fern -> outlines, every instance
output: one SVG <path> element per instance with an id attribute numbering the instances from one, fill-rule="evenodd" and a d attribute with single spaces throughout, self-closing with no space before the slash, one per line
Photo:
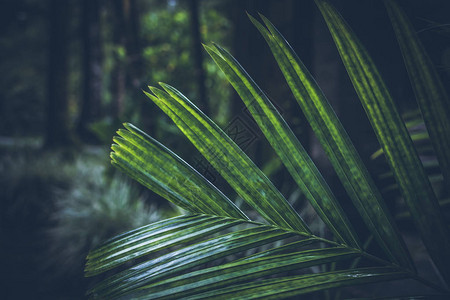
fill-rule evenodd
<path id="1" fill-rule="evenodd" d="M 436 283 L 417 273 L 414 263 L 381 194 L 332 108 L 311 75 L 275 26 L 262 16 L 263 24 L 250 16 L 251 21 L 265 38 L 292 92 L 324 149 L 347 193 L 380 249 L 376 254 L 369 252 L 356 233 L 350 220 L 300 142 L 264 93 L 231 54 L 217 44 L 204 47 L 224 73 L 243 101 L 266 137 L 304 195 L 333 234 L 334 240 L 314 235 L 301 217 L 265 175 L 222 129 L 204 114 L 178 90 L 164 82 L 145 93 L 160 109 L 166 113 L 200 152 L 249 206 L 259 213 L 266 223 L 253 221 L 220 191 L 193 168 L 170 150 L 131 124 L 125 124 L 114 139 L 111 156 L 114 165 L 145 186 L 186 210 L 188 214 L 148 225 L 118 236 L 89 253 L 85 275 L 92 276 L 120 267 L 119 271 L 90 290 L 90 296 L 103 298 L 174 299 L 184 298 L 195 299 L 215 298 L 229 299 L 280 298 L 354 285 L 401 279 L 412 279 L 433 289 L 436 295 L 450 295 L 446 285 L 450 284 L 450 233 L 410 136 L 377 69 L 364 48 L 339 14 L 327 1 L 317 0 L 317 4 L 325 19 L 354 86 L 375 132 L 415 224 L 429 253 L 445 282 Z M 401 10 L 392 2 L 386 2 L 387 7 L 402 49 L 431 139 L 444 174 L 448 173 L 448 130 L 439 130 L 449 121 L 439 110 L 448 106 L 448 99 L 418 39 Z M 320 272 L 309 273 L 307 268 L 321 266 Z M 130 267 L 129 263 L 137 259 L 135 265 Z"/>

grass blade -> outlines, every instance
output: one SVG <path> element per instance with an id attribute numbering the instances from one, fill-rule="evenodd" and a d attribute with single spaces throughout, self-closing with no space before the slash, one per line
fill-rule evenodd
<path id="1" fill-rule="evenodd" d="M 237 91 L 264 134 L 310 203 L 338 240 L 357 249 L 359 245 L 357 236 L 348 219 L 334 195 L 307 153 L 288 125 L 267 97 L 235 59 L 225 50 L 216 44 L 214 48 L 205 46 L 206 50 L 226 75 L 229 81 Z"/>
<path id="2" fill-rule="evenodd" d="M 297 101 L 301 107 L 319 141 L 323 147 L 344 187 L 371 232 L 390 260 L 408 268 L 413 269 L 412 261 L 391 215 L 382 199 L 381 195 L 374 183 L 343 127 L 329 103 L 307 69 L 284 38 L 272 24 L 265 17 L 261 16 L 269 31 L 261 25 L 257 27 L 265 38 Z"/>
<path id="3" fill-rule="evenodd" d="M 354 86 L 372 125 L 398 183 L 404 198 L 410 210 L 417 228 L 432 258 L 446 281 L 450 283 L 450 232 L 446 224 L 431 186 L 410 136 L 378 71 L 368 53 L 336 10 L 327 1 L 316 1 L 325 19 Z"/>

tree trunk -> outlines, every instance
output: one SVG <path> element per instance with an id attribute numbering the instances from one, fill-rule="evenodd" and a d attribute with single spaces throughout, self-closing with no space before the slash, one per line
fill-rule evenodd
<path id="1" fill-rule="evenodd" d="M 126 32 L 125 25 L 126 27 L 125 16 L 125 0 L 115 0 L 111 2 L 113 6 L 112 8 L 113 12 L 112 16 L 113 36 L 113 41 L 115 49 L 115 56 L 114 67 L 112 73 L 112 95 L 113 99 L 112 104 L 112 111 L 114 119 L 120 119 L 124 112 L 126 84 L 126 77 L 125 58 L 121 50 L 126 50 Z"/>
<path id="2" fill-rule="evenodd" d="M 155 115 L 154 106 L 150 104 L 148 98 L 143 95 L 142 90 L 147 89 L 146 80 L 144 77 L 144 64 L 145 66 L 142 50 L 142 43 L 140 35 L 141 31 L 140 24 L 140 10 L 137 0 L 129 0 L 129 12 L 126 17 L 127 29 L 127 53 L 129 53 L 128 59 L 127 80 L 128 84 L 131 88 L 131 95 L 134 99 L 138 99 L 136 105 L 139 105 L 140 111 L 141 125 L 145 131 L 153 134 L 155 126 L 154 117 Z"/>
<path id="3" fill-rule="evenodd" d="M 70 134 L 68 122 L 68 36 L 68 21 L 69 11 L 67 2 L 56 0 L 50 1 L 50 29 L 48 78 L 48 94 L 47 113 L 46 136 L 45 145 L 49 147 L 67 146 L 71 144 L 72 140 Z"/>
<path id="4" fill-rule="evenodd" d="M 128 81 L 130 86 L 135 89 L 138 89 L 142 87 L 143 64 L 142 49 L 140 37 L 140 17 L 139 8 L 136 0 L 128 0 L 129 4 L 129 9 L 125 17 L 127 34 L 126 45 L 128 56 L 128 72 L 129 76 Z"/>
<path id="5" fill-rule="evenodd" d="M 189 0 L 189 9 L 191 17 L 192 51 L 194 59 L 194 73 L 197 82 L 198 102 L 199 107 L 205 114 L 209 115 L 209 109 L 207 99 L 205 83 L 205 72 L 203 68 L 203 53 L 200 29 L 199 10 L 198 0 Z"/>
<path id="6" fill-rule="evenodd" d="M 83 19 L 82 30 L 83 52 L 83 96 L 80 115 L 77 130 L 81 139 L 86 142 L 96 142 L 96 138 L 89 129 L 89 124 L 99 120 L 101 116 L 102 71 L 102 53 L 100 15 L 100 0 L 83 0 Z"/>

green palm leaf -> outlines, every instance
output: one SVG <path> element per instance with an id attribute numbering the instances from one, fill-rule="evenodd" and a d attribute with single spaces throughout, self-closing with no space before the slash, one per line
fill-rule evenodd
<path id="1" fill-rule="evenodd" d="M 391 280 L 404 278 L 405 274 L 389 268 L 364 268 L 344 271 L 331 272 L 324 274 L 312 274 L 264 280 L 256 283 L 236 285 L 191 297 L 191 299 L 206 299 L 214 297 L 216 299 L 276 299 L 308 293 L 314 292 L 335 287 L 343 287 L 349 285 L 354 285 L 368 283 L 372 283 L 378 281 Z"/>
<path id="2" fill-rule="evenodd" d="M 449 98 L 435 69 L 422 44 L 405 14 L 394 1 L 385 1 L 386 6 L 404 58 L 408 72 L 421 112 L 429 133 L 442 171 L 448 185 L 450 185 L 450 151 L 450 121 L 448 116 L 450 116 L 450 103 Z"/>
<path id="3" fill-rule="evenodd" d="M 242 222 L 241 220 L 219 218 L 213 217 L 202 218 L 197 216 L 181 216 L 173 219 L 167 222 L 152 224 L 143 228 L 135 233 L 128 234 L 119 239 L 105 245 L 90 253 L 86 266 L 86 271 L 88 276 L 95 275 L 118 266 L 130 260 L 179 244 L 198 240 L 206 236 L 213 234 Z"/>
<path id="4" fill-rule="evenodd" d="M 133 178 L 140 182 L 175 204 L 188 210 L 193 212 L 209 214 L 222 214 L 232 217 L 246 217 L 228 198 L 194 169 L 174 153 L 158 142 L 131 124 L 124 124 L 128 130 L 118 130 L 119 137 L 115 137 L 111 155 L 112 163 L 127 173 Z M 193 202 L 189 202 L 186 198 L 202 198 L 203 201 Z M 146 164 L 146 162 L 151 160 L 152 164 Z"/>
<path id="5" fill-rule="evenodd" d="M 179 273 L 185 270 L 210 262 L 228 255 L 237 253 L 276 241 L 282 240 L 295 235 L 293 232 L 287 232 L 267 226 L 261 226 L 250 228 L 229 233 L 191 245 L 158 257 L 158 259 L 143 263 L 132 268 L 119 273 L 98 285 L 92 291 L 92 293 L 100 293 L 106 297 L 114 297 L 132 290 Z M 200 216 L 207 221 L 211 217 L 205 216 Z M 318 239 L 307 239 L 310 244 L 310 240 L 318 241 Z"/>
<path id="6" fill-rule="evenodd" d="M 229 81 L 234 87 L 239 94 L 265 135 L 302 191 L 325 223 L 339 240 L 354 247 L 359 247 L 358 239 L 348 219 L 337 200 L 307 153 L 290 128 L 264 93 L 256 84 L 234 58 L 225 50 L 216 44 L 214 48 L 205 46 L 205 48 L 227 77 Z"/>
<path id="7" fill-rule="evenodd" d="M 318 242 L 322 241 L 321 240 L 314 237 L 310 237 L 312 238 L 308 238 L 290 243 L 284 244 L 275 248 L 271 248 L 271 249 L 259 252 L 258 253 L 247 256 L 241 260 L 246 260 L 251 259 L 268 256 L 276 255 L 280 254 L 294 251 L 299 249 L 305 246 Z"/>
<path id="8" fill-rule="evenodd" d="M 166 84 L 161 84 L 167 92 L 154 88 L 150 88 L 157 97 L 147 94 L 176 124 L 211 164 L 230 184 L 240 196 L 259 212 L 267 221 L 282 228 L 291 229 L 303 232 L 310 232 L 308 227 L 290 205 L 284 197 L 238 146 L 213 122 L 199 110 L 180 92 Z"/>
<path id="9" fill-rule="evenodd" d="M 346 132 L 327 100 L 309 72 L 286 41 L 274 26 L 265 17 L 261 16 L 269 30 L 265 29 L 259 22 L 252 18 L 251 19 L 268 43 L 289 85 L 318 139 L 322 145 L 347 192 L 377 241 L 391 260 L 409 268 L 414 269 L 407 250 L 391 216 L 384 203 L 380 194 Z"/>
<path id="10" fill-rule="evenodd" d="M 219 288 L 223 286 L 261 277 L 267 275 L 279 273 L 329 262 L 338 261 L 344 259 L 350 259 L 356 257 L 359 253 L 351 250 L 335 247 L 336 248 L 317 249 L 260 258 L 230 263 L 184 274 L 141 288 L 146 289 L 145 294 L 147 299 L 163 298 L 169 298 L 176 299 L 180 297 L 184 297 L 199 293 L 203 291 Z"/>
<path id="11" fill-rule="evenodd" d="M 418 110 L 402 114 L 402 116 L 411 138 L 416 148 L 429 179 L 433 186 L 435 191 L 437 190 L 438 199 L 441 207 L 442 207 L 441 198 L 445 197 L 445 189 L 441 189 L 445 182 L 440 169 L 440 165 L 434 154 L 429 135 L 424 125 L 424 122 Z M 400 192 L 394 178 L 394 174 L 387 164 L 385 165 L 377 176 L 383 185 L 382 192 L 394 191 L 396 194 L 389 194 L 395 196 L 400 195 Z M 380 160 L 379 158 L 383 157 L 383 150 L 381 147 L 371 155 L 371 159 L 377 159 L 377 164 L 381 163 L 384 164 L 384 160 Z"/>
<path id="12" fill-rule="evenodd" d="M 226 134 L 175 88 L 162 83 L 163 90 L 151 87 L 152 93 L 144 93 L 167 114 L 202 154 L 240 196 L 270 224 L 252 221 L 219 190 L 173 152 L 132 125 L 126 123 L 114 139 L 111 156 L 113 164 L 144 185 L 168 200 L 187 210 L 188 214 L 154 223 L 118 236 L 90 252 L 86 266 L 86 275 L 91 276 L 114 269 L 118 271 L 98 284 L 89 291 L 90 296 L 106 299 L 126 298 L 141 299 L 211 299 L 276 299 L 347 286 L 405 278 L 414 279 L 444 294 L 448 291 L 416 274 L 408 253 L 395 225 L 367 171 L 336 115 L 309 73 L 285 40 L 270 22 L 262 17 L 267 28 L 251 18 L 268 43 L 293 92 L 330 159 L 351 199 L 388 258 L 375 256 L 361 249 L 358 239 L 339 203 L 306 152 L 289 127 L 262 91 L 233 57 L 220 46 L 205 47 L 236 89 L 263 132 L 300 188 L 336 237 L 338 242 L 313 235 L 307 225 L 266 176 Z M 345 63 L 355 63 L 352 79 L 361 76 L 364 83 L 358 92 L 370 101 L 376 102 L 364 88 L 374 70 L 364 51 L 354 39 L 333 10 L 326 2 L 318 2 L 342 51 L 353 51 Z M 387 102 L 389 122 L 393 123 L 397 134 L 402 134 L 400 125 L 395 122 L 395 109 Z M 321 267 L 321 273 L 305 274 L 308 267 Z M 441 238 L 430 230 L 427 242 Z M 358 260 L 372 267 L 354 269 Z M 388 158 L 394 146 L 382 147 Z M 376 87 L 385 95 L 378 79 Z M 419 180 L 420 174 L 412 174 L 413 180 Z M 441 262 L 442 256 L 438 256 L 435 262 Z"/>
<path id="13" fill-rule="evenodd" d="M 408 206 L 414 221 L 429 252 L 446 281 L 450 282 L 450 237 L 450 231 L 446 225 L 430 183 L 418 156 L 411 139 L 380 74 L 366 51 L 337 11 L 327 1 L 316 1 L 325 19 L 357 93 L 370 120 Z"/>
<path id="14" fill-rule="evenodd" d="M 214 287 L 227 286 L 239 283 L 244 279 L 249 280 L 301 268 L 363 256 L 374 259 L 359 250 L 340 246 L 334 242 L 315 237 L 310 234 L 251 222 L 222 196 L 217 199 L 228 205 L 227 212 L 220 210 L 210 213 L 221 216 L 203 215 L 181 216 L 146 226 L 115 238 L 90 253 L 86 267 L 87 275 L 92 276 L 106 271 L 143 256 L 158 255 L 157 259 L 153 259 L 121 272 L 96 286 L 90 293 L 101 297 L 114 298 L 135 293 L 138 290 L 144 290 L 147 297 L 165 296 L 178 297 L 177 291 L 182 291 L 183 295 L 194 294 L 207 291 Z M 174 158 L 171 151 L 164 147 L 152 147 L 160 144 L 130 125 L 126 125 L 128 131 L 119 130 L 122 140 L 116 138 L 116 143 L 112 156 L 116 164 L 123 167 L 129 174 L 140 180 L 150 187 L 157 183 L 157 187 L 163 186 L 153 173 L 161 176 L 165 175 L 164 170 L 185 170 L 184 177 L 199 179 L 198 185 L 205 184 L 205 179 L 199 176 L 197 172 L 188 168 L 186 163 L 180 164 L 181 159 L 167 159 Z M 235 262 L 171 277 L 192 268 L 228 255 L 234 254 L 276 241 L 282 240 L 294 236 L 301 237 L 301 240 L 249 256 Z M 206 206 L 212 199 L 201 196 L 186 199 L 186 206 L 194 210 Z M 256 224 L 258 227 L 233 232 L 213 237 L 217 233 L 242 223 Z M 298 251 L 303 247 L 320 242 L 326 242 L 331 248 Z M 164 169 L 158 163 L 158 159 L 141 160 L 151 155 L 166 158 Z M 175 190 L 185 187 L 185 181 L 175 179 Z M 182 246 L 181 249 L 170 250 L 164 255 L 158 254 L 162 250 L 173 248 L 172 246 Z M 238 213 L 239 219 L 228 217 L 231 211 Z M 124 149 L 132 149 L 133 155 L 125 153 Z M 169 193 L 161 193 L 168 199 L 173 196 Z M 127 170 L 123 162 L 129 161 L 130 165 Z M 206 284 L 198 286 L 199 280 Z M 133 133 L 140 134 L 137 138 Z"/>

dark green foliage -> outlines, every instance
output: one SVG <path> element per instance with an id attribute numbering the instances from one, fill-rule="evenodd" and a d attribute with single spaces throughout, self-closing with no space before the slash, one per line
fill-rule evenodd
<path id="1" fill-rule="evenodd" d="M 273 148 L 308 200 L 334 235 L 335 240 L 314 235 L 306 223 L 271 182 L 226 133 L 180 92 L 171 86 L 160 82 L 162 89 L 153 87 L 145 94 L 165 113 L 247 204 L 255 210 L 267 223 L 253 221 L 224 195 L 169 149 L 131 125 L 125 124 L 126 130 L 119 130 L 111 154 L 113 164 L 144 185 L 187 210 L 187 214 L 139 228 L 111 240 L 90 253 L 86 266 L 87 275 L 92 276 L 122 265 L 123 270 L 103 281 L 89 292 L 91 296 L 100 298 L 173 299 L 187 298 L 192 299 L 274 299 L 362 284 L 409 278 L 427 286 L 444 297 L 450 293 L 443 282 L 433 282 L 419 274 L 386 203 L 341 123 L 310 73 L 275 27 L 262 15 L 263 24 L 250 17 L 267 42 L 294 96 L 323 147 L 347 193 L 370 232 L 380 251 L 371 253 L 353 230 L 353 220 L 349 219 L 303 147 L 268 98 L 233 57 L 219 45 L 205 46 L 207 51 L 239 94 Z M 371 123 L 425 246 L 448 286 L 450 281 L 448 256 L 450 235 L 432 188 L 410 136 L 378 71 L 365 49 L 339 14 L 327 1 L 317 0 L 317 4 L 326 21 L 351 80 Z M 429 85 L 426 78 L 412 83 L 435 91 L 440 85 Z M 438 118 L 430 108 L 424 116 L 426 125 Z M 140 263 L 132 267 L 124 266 L 128 261 L 142 257 Z M 425 57 L 422 49 L 418 47 L 412 57 Z M 404 31 L 397 31 L 400 40 L 414 38 L 401 36 Z M 443 147 L 436 141 L 433 146 Z M 430 133 L 431 141 L 437 137 Z M 427 63 L 425 69 L 433 67 Z M 268 246 L 263 252 L 262 245 Z"/>

